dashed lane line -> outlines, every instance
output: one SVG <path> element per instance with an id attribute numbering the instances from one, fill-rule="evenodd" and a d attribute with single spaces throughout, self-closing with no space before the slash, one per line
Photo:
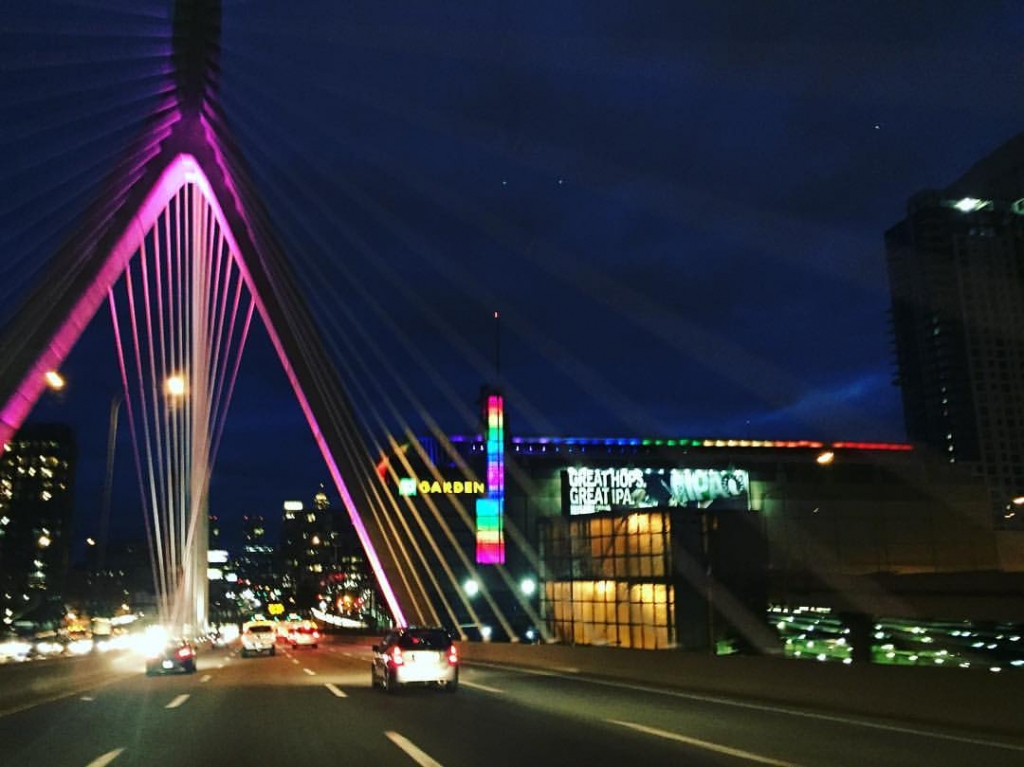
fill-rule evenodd
<path id="1" fill-rule="evenodd" d="M 801 767 L 795 763 L 778 760 L 755 753 L 685 736 L 636 723 L 607 719 L 607 722 L 665 739 L 672 740 L 718 753 L 776 767 Z"/>
<path id="2" fill-rule="evenodd" d="M 387 731 L 383 734 L 411 758 L 421 767 L 442 767 L 442 765 L 427 754 L 406 738 L 398 733 L 393 731 Z"/>
<path id="3" fill-rule="evenodd" d="M 190 695 L 188 694 L 180 694 L 164 707 L 167 709 L 173 709 L 179 707 L 183 704 L 189 699 Z"/>
<path id="4" fill-rule="evenodd" d="M 311 676 L 316 675 L 316 672 L 308 668 L 302 668 L 303 672 Z"/>
<path id="5" fill-rule="evenodd" d="M 503 694 L 505 690 L 478 683 L 461 680 L 460 684 L 474 689 L 478 689 L 487 692 L 498 694 Z"/>
<path id="6" fill-rule="evenodd" d="M 126 749 L 122 747 L 108 752 L 98 757 L 89 763 L 86 767 L 106 767 Z"/>
<path id="7" fill-rule="evenodd" d="M 213 677 L 209 674 L 207 674 L 200 678 L 200 683 L 205 683 L 209 681 Z"/>
<path id="8" fill-rule="evenodd" d="M 331 683 L 326 683 L 325 686 L 329 691 L 337 697 L 342 698 L 348 697 L 346 693 L 335 685 Z"/>

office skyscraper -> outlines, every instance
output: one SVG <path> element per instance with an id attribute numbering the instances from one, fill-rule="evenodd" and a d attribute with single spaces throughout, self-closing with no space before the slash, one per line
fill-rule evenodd
<path id="1" fill-rule="evenodd" d="M 1024 519 L 1024 134 L 1020 134 L 977 163 L 945 190 L 924 190 L 909 199 L 906 217 L 885 234 L 892 303 L 892 322 L 908 438 L 964 465 L 986 481 L 998 527 L 1022 528 Z"/>

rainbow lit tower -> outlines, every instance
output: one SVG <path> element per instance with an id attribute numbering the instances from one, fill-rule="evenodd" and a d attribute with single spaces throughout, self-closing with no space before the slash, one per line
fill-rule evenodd
<path id="1" fill-rule="evenodd" d="M 503 396 L 495 392 L 487 392 L 485 400 L 485 431 L 487 463 L 486 476 L 487 497 L 476 500 L 476 563 L 481 564 L 504 564 L 505 556 L 503 514 L 505 494 L 504 475 L 505 441 Z"/>

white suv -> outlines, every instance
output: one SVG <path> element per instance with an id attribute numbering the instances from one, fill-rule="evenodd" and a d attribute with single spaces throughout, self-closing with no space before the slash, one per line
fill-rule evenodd
<path id="1" fill-rule="evenodd" d="M 246 658 L 251 654 L 259 654 L 266 653 L 270 655 L 275 655 L 276 630 L 274 624 L 269 622 L 250 622 L 243 626 L 241 637 L 242 645 L 241 655 Z"/>
<path id="2" fill-rule="evenodd" d="M 452 693 L 457 690 L 459 677 L 459 660 L 457 648 L 450 634 L 444 628 L 427 628 L 409 627 L 394 631 L 373 647 L 374 659 L 371 668 L 371 686 L 379 687 L 388 692 L 395 692 L 400 686 L 408 684 L 431 684 Z"/>

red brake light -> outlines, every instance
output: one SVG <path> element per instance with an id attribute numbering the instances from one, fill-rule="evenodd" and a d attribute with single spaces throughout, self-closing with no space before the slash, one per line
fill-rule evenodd
<path id="1" fill-rule="evenodd" d="M 391 650 L 391 661 L 393 665 L 404 665 L 404 660 L 401 649 L 397 645 Z"/>
<path id="2" fill-rule="evenodd" d="M 448 661 L 450 665 L 456 665 L 458 662 L 458 655 L 456 646 L 453 643 L 449 649 L 448 656 Z"/>

